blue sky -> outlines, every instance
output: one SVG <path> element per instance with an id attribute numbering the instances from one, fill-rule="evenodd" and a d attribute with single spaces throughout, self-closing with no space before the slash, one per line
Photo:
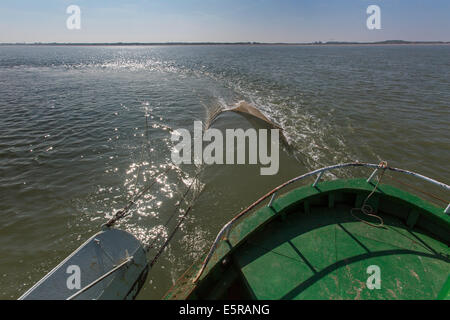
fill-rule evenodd
<path id="1" fill-rule="evenodd" d="M 433 40 L 450 41 L 450 0 L 255 0 L 131 0 L 125 1 L 107 0 L 3 0 L 0 3 L 0 42 L 148 42 L 203 41 L 228 42 L 245 41 L 278 42 L 347 41 L 376 41 L 392 39 L 413 40 Z M 381 8 L 381 30 L 368 30 L 366 26 L 366 8 L 373 3 Z M 66 8 L 70 5 L 78 5 L 81 9 L 81 30 L 67 30 L 66 25 L 67 15 Z"/>

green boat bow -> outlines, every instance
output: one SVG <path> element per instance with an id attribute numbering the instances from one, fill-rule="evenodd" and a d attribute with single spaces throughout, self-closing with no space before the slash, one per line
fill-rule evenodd
<path id="1" fill-rule="evenodd" d="M 382 166 L 356 163 L 340 165 L 317 170 L 291 180 L 270 192 L 241 213 L 221 230 L 209 253 L 201 263 L 192 266 L 176 283 L 166 295 L 166 299 L 402 299 L 450 299 L 450 274 L 450 218 L 447 211 L 411 193 L 390 185 L 372 182 L 377 171 L 390 170 L 414 175 L 449 190 L 447 185 L 409 171 Z M 320 182 L 323 172 L 349 166 L 362 166 L 375 168 L 374 172 L 369 179 L 351 179 Z M 275 194 L 291 183 L 316 174 L 317 178 L 313 185 L 299 187 L 278 198 Z M 256 207 L 270 197 L 270 202 L 254 211 Z"/>

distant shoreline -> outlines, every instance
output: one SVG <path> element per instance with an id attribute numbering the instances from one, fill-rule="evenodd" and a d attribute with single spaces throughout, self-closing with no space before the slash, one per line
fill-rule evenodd
<path id="1" fill-rule="evenodd" d="M 149 43 L 143 42 L 125 42 L 103 43 L 60 43 L 56 42 L 48 43 L 39 42 L 31 43 L 0 43 L 0 46 L 14 45 L 17 46 L 211 46 L 230 45 L 253 46 L 274 46 L 278 45 L 287 46 L 317 46 L 348 45 L 449 45 L 450 41 L 414 41 L 392 40 L 385 40 L 387 41 L 369 42 L 342 42 L 338 41 L 299 43 L 285 43 L 281 42 L 277 43 L 255 42 L 153 42 Z"/>

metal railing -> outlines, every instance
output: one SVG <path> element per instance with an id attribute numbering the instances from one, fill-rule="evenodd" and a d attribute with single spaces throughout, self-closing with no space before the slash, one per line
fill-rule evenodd
<path id="1" fill-rule="evenodd" d="M 373 168 L 374 170 L 366 181 L 369 182 L 373 179 L 379 170 L 387 170 L 399 173 L 410 175 L 438 186 L 450 192 L 450 186 L 446 184 L 420 174 L 411 171 L 387 166 L 386 162 L 381 162 L 380 164 L 376 164 L 357 162 L 353 162 L 351 163 L 339 164 L 318 169 L 296 177 L 280 185 L 269 192 L 238 214 L 223 227 L 218 234 L 207 256 L 203 262 L 201 268 L 192 282 L 197 282 L 205 269 L 215 250 L 218 244 L 223 237 L 227 239 L 232 226 L 243 216 L 250 211 L 267 198 L 272 196 L 268 206 L 271 206 L 276 197 L 277 192 L 291 184 L 309 177 L 316 175 L 318 175 L 312 186 L 316 187 L 325 172 L 337 169 L 352 167 L 362 167 Z M 450 212 L 450 204 L 449 202 L 445 210 L 444 208 L 444 213 L 449 214 Z"/>

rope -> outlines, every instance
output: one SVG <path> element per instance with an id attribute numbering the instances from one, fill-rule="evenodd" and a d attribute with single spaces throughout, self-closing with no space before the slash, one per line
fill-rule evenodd
<path id="1" fill-rule="evenodd" d="M 129 214 L 129 211 L 144 194 L 157 182 L 157 178 L 162 175 L 167 173 L 170 169 L 170 165 L 165 171 L 159 173 L 156 177 L 154 175 L 150 178 L 154 178 L 153 182 L 136 195 L 122 210 L 120 210 L 106 223 L 102 226 L 110 227 L 116 223 L 119 220 L 123 218 Z M 187 209 L 168 238 L 159 250 L 154 258 L 150 264 L 150 268 L 154 265 L 175 234 L 190 211 L 192 207 L 192 205 L 187 208 Z M 184 193 L 181 199 L 176 206 L 176 210 L 174 212 L 165 223 L 163 227 L 167 227 L 170 222 L 178 211 L 177 208 L 179 208 L 184 201 L 186 201 L 186 198 L 201 171 L 198 171 L 193 180 L 190 184 L 188 188 Z M 151 244 L 146 248 L 145 247 L 145 251 L 148 252 L 152 249 L 159 238 L 161 231 L 159 231 L 157 235 Z M 148 120 L 148 116 L 146 113 L 146 141 L 148 146 L 149 132 Z M 140 167 L 138 167 L 137 175 L 135 183 L 135 192 L 136 192 L 140 174 Z M 143 161 L 144 151 L 144 143 L 142 147 L 141 158 L 141 162 Z M 193 200 L 196 200 L 195 196 Z"/>
<path id="2" fill-rule="evenodd" d="M 157 178 L 164 174 L 166 174 L 170 169 L 170 167 L 165 170 L 165 171 L 161 172 L 157 175 L 156 176 L 152 183 L 145 188 L 139 193 L 131 200 L 128 203 L 124 208 L 116 212 L 116 214 L 106 223 L 102 226 L 110 227 L 116 223 L 119 220 L 123 218 L 129 214 L 129 211 L 144 194 L 157 182 Z"/>
<path id="3" fill-rule="evenodd" d="M 357 167 L 380 168 L 380 164 L 375 164 L 360 162 L 352 162 L 350 163 L 344 163 L 330 166 L 314 170 L 291 179 L 273 189 L 242 211 L 226 224 L 218 233 L 205 259 L 203 260 L 201 268 L 193 281 L 195 283 L 199 280 L 223 235 L 231 228 L 235 222 L 266 199 L 291 184 L 322 172 L 351 167 Z M 450 191 L 450 186 L 446 184 L 419 174 L 411 171 L 392 167 L 387 167 L 383 170 L 389 169 L 388 170 L 404 174 L 410 175 L 436 185 L 446 190 Z"/>
<path id="4" fill-rule="evenodd" d="M 134 199 L 128 202 L 128 204 L 122 209 L 116 212 L 116 213 L 109 221 L 102 225 L 103 226 L 110 227 L 116 223 L 117 221 L 121 219 L 127 215 L 130 209 L 142 195 L 152 187 L 156 183 L 156 179 L 163 173 L 160 173 L 150 185 L 142 191 L 136 195 Z M 143 161 L 145 146 L 149 144 L 149 133 L 148 118 L 148 114 L 145 115 L 146 121 L 146 142 L 142 146 L 140 163 L 144 162 Z M 140 174 L 141 167 L 139 165 L 137 172 L 136 180 L 133 194 L 136 193 L 138 183 Z M 169 171 L 167 169 L 165 172 Z"/>
<path id="5" fill-rule="evenodd" d="M 153 174 L 150 179 L 154 178 L 152 182 L 135 196 L 132 200 L 130 200 L 124 208 L 116 212 L 113 217 L 106 222 L 102 227 L 111 227 L 119 220 L 128 215 L 130 210 L 144 194 L 154 186 L 160 176 L 165 174 L 172 168 L 169 165 L 164 171 L 157 174 Z M 155 264 L 170 242 L 193 207 L 192 203 L 180 218 L 174 229 L 170 234 L 168 238 L 161 247 L 155 256 L 149 264 L 150 268 Z M 126 260 L 86 286 L 68 298 L 68 300 L 72 300 L 98 283 L 113 273 L 128 265 L 132 261 L 133 257 L 128 257 Z M 202 170 L 199 170 L 183 195 L 180 201 L 176 205 L 176 209 L 163 226 L 167 227 L 170 222 L 178 211 L 183 202 L 187 203 L 186 198 L 192 187 L 197 180 L 197 179 Z M 141 157 L 141 163 L 143 162 L 145 146 L 149 144 L 149 133 L 148 116 L 146 113 L 146 144 L 142 144 Z M 133 194 L 136 193 L 139 180 L 141 167 L 139 165 L 137 172 Z M 157 235 L 152 243 L 144 251 L 149 252 L 154 246 L 161 232 L 161 230 Z M 192 198 L 193 204 L 200 194 Z M 175 168 L 176 171 L 179 168 Z"/>
<path id="6" fill-rule="evenodd" d="M 193 206 L 193 204 L 188 207 L 183 215 L 179 220 L 176 226 L 165 242 L 158 251 L 154 258 L 153 259 L 149 265 L 151 269 L 155 263 L 156 263 L 160 256 L 168 245 L 184 221 L 191 210 Z M 200 194 L 194 198 L 194 202 L 200 195 Z"/>
<path id="7" fill-rule="evenodd" d="M 196 265 L 197 261 L 194 260 L 194 261 L 190 266 L 188 269 L 186 269 L 184 273 L 173 283 L 171 287 L 166 293 L 164 296 L 164 297 L 168 296 L 170 292 L 172 292 L 175 286 L 180 283 L 181 280 L 184 279 L 191 269 Z"/>
<path id="8" fill-rule="evenodd" d="M 168 238 L 158 251 L 157 253 L 149 265 L 151 269 L 155 263 L 156 263 L 160 256 L 168 245 L 172 239 L 175 234 L 178 230 L 182 222 L 183 222 L 187 215 L 190 211 L 192 207 L 190 205 L 184 214 L 179 221 L 175 228 L 169 236 Z"/>
<path id="9" fill-rule="evenodd" d="M 148 152 L 149 142 L 149 131 L 148 120 L 148 116 L 147 114 L 145 115 L 146 121 L 146 144 L 144 144 L 142 146 L 140 163 L 143 163 L 144 154 L 144 150 L 146 149 Z M 135 184 L 134 193 L 136 192 L 140 174 L 141 166 L 138 166 L 137 174 Z M 147 148 L 144 147 L 147 145 Z"/>
<path id="10" fill-rule="evenodd" d="M 165 223 L 163 226 L 164 228 L 167 227 L 170 222 L 178 211 L 177 208 L 179 208 L 183 202 L 184 201 L 186 200 L 186 197 L 197 178 L 200 173 L 200 170 L 196 175 L 193 180 L 190 184 L 188 188 L 183 195 L 181 199 L 175 207 L 175 210 Z M 146 250 L 147 252 L 151 250 L 159 238 L 159 237 L 162 232 L 161 229 L 157 234 L 155 238 Z"/>
<path id="11" fill-rule="evenodd" d="M 377 176 L 377 182 L 374 188 L 371 192 L 365 199 L 362 204 L 361 208 L 353 208 L 350 210 L 350 214 L 356 219 L 370 226 L 378 228 L 384 228 L 384 223 L 383 219 L 379 216 L 375 214 L 373 209 L 367 202 L 372 196 L 375 192 L 381 182 L 385 172 L 388 166 L 386 161 L 382 161 L 381 163 L 380 161 L 379 167 L 384 171 L 382 171 L 380 176 Z M 356 216 L 353 212 L 353 211 L 357 211 L 356 210 L 360 211 L 364 214 L 368 216 L 373 217 L 379 220 L 381 222 L 378 224 L 374 224 L 367 221 Z"/>

